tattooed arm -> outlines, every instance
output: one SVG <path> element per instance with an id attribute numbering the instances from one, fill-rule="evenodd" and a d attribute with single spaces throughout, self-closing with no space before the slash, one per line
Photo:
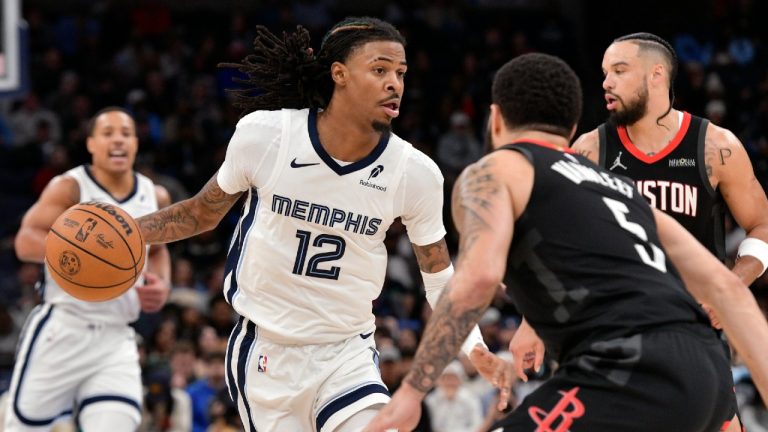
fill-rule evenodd
<path id="1" fill-rule="evenodd" d="M 504 171 L 515 171 L 509 162 L 522 157 L 515 152 L 498 152 L 487 156 L 467 169 L 459 178 L 454 189 L 452 201 L 452 211 L 460 236 L 460 247 L 456 270 L 430 319 L 412 369 L 404 381 L 419 392 L 426 392 L 431 388 L 444 368 L 455 356 L 465 337 L 476 323 L 490 302 L 504 275 L 507 255 L 514 223 L 510 193 L 505 184 Z"/>
<path id="2" fill-rule="evenodd" d="M 573 142 L 571 148 L 583 156 L 589 159 L 595 164 L 599 164 L 599 137 L 598 130 L 595 129 L 587 133 L 582 134 L 578 139 Z"/>
<path id="3" fill-rule="evenodd" d="M 742 144 L 734 134 L 726 129 L 710 124 L 707 129 L 705 141 L 705 161 L 707 173 L 713 188 L 718 188 L 735 220 L 746 232 L 746 236 L 768 242 L 768 201 L 760 182 L 756 179 L 751 162 Z M 762 263 L 753 256 L 746 255 L 738 259 L 732 271 L 748 286 L 762 273 Z"/>
<path id="4" fill-rule="evenodd" d="M 195 196 L 137 219 L 138 224 L 144 237 L 148 244 L 167 243 L 184 239 L 215 228 L 224 216 L 239 198 L 241 193 L 232 195 L 224 192 L 219 186 L 215 174 Z"/>
<path id="5" fill-rule="evenodd" d="M 514 220 L 525 206 L 532 186 L 533 168 L 522 155 L 513 151 L 493 152 L 466 169 L 458 179 L 453 192 L 452 209 L 460 238 L 460 249 L 455 272 L 439 301 L 428 323 L 411 370 L 389 404 L 379 413 L 366 430 L 378 431 L 393 428 L 410 431 L 419 420 L 420 402 L 447 365 L 457 354 L 459 347 L 490 302 L 505 272 L 508 250 L 511 243 Z M 499 378 L 504 382 L 501 389 L 501 400 L 510 393 L 512 369 L 508 368 L 507 374 Z M 527 188 L 528 195 L 517 193 Z"/>

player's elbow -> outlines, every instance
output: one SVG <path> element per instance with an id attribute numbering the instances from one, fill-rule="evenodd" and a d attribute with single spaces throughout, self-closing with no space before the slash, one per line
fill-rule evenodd
<path id="1" fill-rule="evenodd" d="M 32 262 L 41 263 L 44 259 L 44 242 L 41 246 L 34 235 L 27 230 L 22 230 L 14 237 L 14 246 L 16 255 L 19 260 L 23 262 Z"/>
<path id="2" fill-rule="evenodd" d="M 459 280 L 463 279 L 464 282 L 459 285 L 467 287 L 458 293 L 461 299 L 473 304 L 484 304 L 490 302 L 494 295 L 496 290 L 501 282 L 502 275 L 487 267 L 483 268 L 475 268 L 463 275 L 458 275 Z"/>
<path id="3" fill-rule="evenodd" d="M 712 306 L 716 309 L 721 305 L 734 299 L 738 299 L 742 296 L 751 296 L 749 289 L 741 280 L 737 275 L 724 267 L 708 277 L 701 301 Z"/>

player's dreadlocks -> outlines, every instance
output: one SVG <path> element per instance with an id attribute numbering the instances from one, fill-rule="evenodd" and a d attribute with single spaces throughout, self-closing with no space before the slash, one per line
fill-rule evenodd
<path id="1" fill-rule="evenodd" d="M 219 67 L 233 68 L 247 75 L 247 79 L 235 79 L 239 83 L 244 84 L 244 88 L 227 90 L 236 96 L 234 106 L 243 109 L 243 115 L 258 110 L 275 110 L 285 108 L 326 108 L 333 93 L 334 84 L 330 76 L 330 67 L 335 62 L 344 62 L 354 49 L 366 43 L 376 41 L 391 41 L 400 43 L 405 47 L 405 40 L 394 26 L 378 19 L 369 17 L 349 17 L 335 25 L 324 37 L 319 52 L 315 56 L 310 44 L 310 36 L 308 31 L 299 25 L 294 33 L 284 33 L 281 39 L 262 26 L 257 26 L 257 35 L 254 41 L 254 53 L 249 55 L 240 63 L 220 63 Z"/>
<path id="2" fill-rule="evenodd" d="M 614 42 L 630 41 L 636 43 L 639 47 L 641 51 L 653 51 L 662 55 L 667 62 L 669 67 L 669 97 L 670 103 L 668 109 L 657 120 L 657 125 L 672 109 L 675 97 L 674 92 L 674 81 L 676 77 L 678 68 L 678 62 L 676 54 L 672 46 L 664 39 L 654 34 L 645 32 L 639 32 L 620 37 L 614 40 Z"/>

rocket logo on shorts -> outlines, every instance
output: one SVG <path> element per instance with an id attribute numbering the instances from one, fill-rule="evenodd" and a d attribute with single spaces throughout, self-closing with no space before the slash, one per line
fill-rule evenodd
<path id="1" fill-rule="evenodd" d="M 257 366 L 257 371 L 261 373 L 266 373 L 267 371 L 267 360 L 268 360 L 266 355 L 259 355 Z"/>
<path id="2" fill-rule="evenodd" d="M 529 415 L 537 426 L 536 432 L 567 432 L 575 419 L 583 416 L 585 412 L 585 408 L 582 402 L 576 396 L 580 387 L 575 387 L 568 391 L 558 391 L 563 396 L 558 403 L 553 407 L 551 411 L 547 411 L 539 407 L 531 406 L 528 410 Z"/>

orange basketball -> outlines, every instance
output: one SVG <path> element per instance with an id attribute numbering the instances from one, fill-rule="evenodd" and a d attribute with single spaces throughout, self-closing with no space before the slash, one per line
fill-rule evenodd
<path id="1" fill-rule="evenodd" d="M 86 202 L 74 206 L 67 210 L 54 222 L 46 239 L 45 261 L 49 272 L 58 285 L 71 295 L 85 301 L 105 301 L 117 297 L 133 286 L 143 270 L 146 256 L 146 245 L 134 219 L 118 206 L 101 202 Z"/>

